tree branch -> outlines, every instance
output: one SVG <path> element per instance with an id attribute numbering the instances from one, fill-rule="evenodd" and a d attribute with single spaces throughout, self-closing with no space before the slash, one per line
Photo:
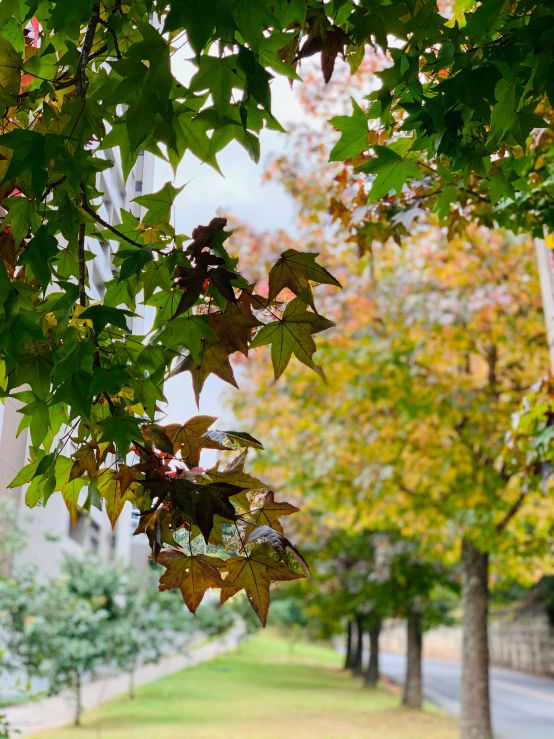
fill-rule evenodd
<path id="1" fill-rule="evenodd" d="M 83 193 L 81 205 L 84 211 L 90 215 L 105 228 L 116 235 L 119 238 L 132 245 L 143 248 L 144 244 L 142 244 L 125 235 L 116 228 L 99 216 L 97 212 L 88 204 Z"/>
<path id="2" fill-rule="evenodd" d="M 118 59 L 121 59 L 122 57 L 119 47 L 116 33 L 113 28 L 109 24 L 109 23 L 101 18 L 99 18 L 99 22 L 111 35 L 113 39 L 114 43 L 114 48 Z"/>
<path id="3" fill-rule="evenodd" d="M 87 27 L 75 78 L 76 89 L 79 96 L 84 100 L 86 96 L 87 83 L 86 66 L 89 60 L 97 26 L 100 20 L 100 3 L 94 3 L 92 6 L 92 13 Z"/>
<path id="4" fill-rule="evenodd" d="M 516 500 L 511 507 L 506 515 L 498 525 L 497 523 L 496 530 L 498 534 L 502 533 L 506 528 L 509 523 L 514 517 L 518 512 L 522 505 L 528 493 L 528 487 L 529 486 L 525 485 L 522 491 Z"/>
<path id="5" fill-rule="evenodd" d="M 78 244 L 78 273 L 79 299 L 80 305 L 84 307 L 86 306 L 86 284 L 85 247 L 85 224 L 84 222 L 79 225 Z M 84 195 L 82 195 L 82 203 L 84 200 Z"/>

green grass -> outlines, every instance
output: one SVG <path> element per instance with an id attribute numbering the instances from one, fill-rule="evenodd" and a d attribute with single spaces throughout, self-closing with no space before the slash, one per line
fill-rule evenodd
<path id="1" fill-rule="evenodd" d="M 135 700 L 117 699 L 85 715 L 82 727 L 59 730 L 41 735 L 50 739 L 175 739 L 184 737 L 196 739 L 278 739 L 454 739 L 457 735 L 455 723 L 448 718 L 426 712 L 414 712 L 400 707 L 398 695 L 383 688 L 364 690 L 360 682 L 341 670 L 341 657 L 330 648 L 297 642 L 292 650 L 286 641 L 271 633 L 263 633 L 252 639 L 235 652 L 199 666 L 139 688 Z"/>

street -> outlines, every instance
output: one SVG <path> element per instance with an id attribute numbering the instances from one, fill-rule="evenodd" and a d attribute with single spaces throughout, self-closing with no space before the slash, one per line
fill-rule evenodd
<path id="1" fill-rule="evenodd" d="M 554 680 L 532 676 L 498 668 L 491 668 L 491 691 L 493 726 L 495 733 L 495 739 L 554 739 Z M 461 677 L 461 666 L 457 663 L 427 659 L 423 663 L 424 696 L 429 700 L 450 714 L 458 715 Z M 380 656 L 381 674 L 399 684 L 403 684 L 405 669 L 405 656 L 383 652 Z"/>

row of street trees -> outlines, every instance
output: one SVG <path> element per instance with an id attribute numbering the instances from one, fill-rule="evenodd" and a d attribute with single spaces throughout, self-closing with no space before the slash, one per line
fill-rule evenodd
<path id="1" fill-rule="evenodd" d="M 300 237 L 294 241 L 280 233 L 258 235 L 244 230 L 240 256 L 245 261 L 256 244 L 251 275 L 261 293 L 263 280 L 257 266 L 282 248 L 286 238 L 293 247 L 318 251 L 344 285 L 339 297 L 328 298 L 327 312 L 342 330 L 322 340 L 317 356 L 326 373 L 326 383 L 315 382 L 299 365 L 277 386 L 260 356 L 244 367 L 248 390 L 232 404 L 240 419 L 250 417 L 262 398 L 279 412 L 274 418 L 255 411 L 255 423 L 267 442 L 268 451 L 256 461 L 256 469 L 272 479 L 277 488 L 297 489 L 304 510 L 296 532 L 305 548 L 314 550 L 314 566 L 327 574 L 319 596 L 336 626 L 347 616 L 375 633 L 379 614 L 405 616 L 408 622 L 409 663 L 405 702 L 419 706 L 418 671 L 410 665 L 420 661 L 420 611 L 414 619 L 413 602 L 432 604 L 432 593 L 445 571 L 462 585 L 464 631 L 462 720 L 481 727 L 475 736 L 488 737 L 489 725 L 487 618 L 489 587 L 496 582 L 535 578 L 550 566 L 554 507 L 544 491 L 544 443 L 533 441 L 549 423 L 548 406 L 537 404 L 537 398 L 548 398 L 548 383 L 531 388 L 549 367 L 534 246 L 529 238 L 466 223 L 442 228 L 434 217 L 422 221 L 417 197 L 409 212 L 398 212 L 392 239 L 381 245 L 374 239 L 376 227 L 368 223 L 367 178 L 349 165 L 331 167 L 326 161 L 335 139 L 321 137 L 321 120 L 349 108 L 348 89 L 338 81 L 323 89 L 311 85 L 303 100 L 309 120 L 294 131 L 289 153 L 272 163 L 267 176 L 280 180 L 296 201 Z M 421 583 L 413 571 L 379 586 L 379 572 L 369 540 L 378 531 L 412 551 L 426 576 Z M 355 78 L 360 86 L 368 84 L 367 66 Z M 522 409 L 524 400 L 533 407 L 532 419 Z M 343 128 L 340 115 L 331 122 Z"/>
<path id="2" fill-rule="evenodd" d="M 16 579 L 0 579 L 0 636 L 3 653 L 1 667 L 4 678 L 21 691 L 23 697 L 36 686 L 45 685 L 48 694 L 53 695 L 68 687 L 75 693 L 75 723 L 79 724 L 82 711 L 82 685 L 100 671 L 116 670 L 129 674 L 129 697 L 134 698 L 134 679 L 137 666 L 157 661 L 170 650 L 172 654 L 186 652 L 194 633 L 216 634 L 230 627 L 234 618 L 231 613 L 216 609 L 215 604 L 207 604 L 199 609 L 196 619 L 187 611 L 180 597 L 175 592 L 157 593 L 156 572 L 150 571 L 140 583 L 129 569 L 91 557 L 77 559 L 67 557 L 59 576 L 47 578 L 37 576 L 31 571 L 20 573 Z"/>

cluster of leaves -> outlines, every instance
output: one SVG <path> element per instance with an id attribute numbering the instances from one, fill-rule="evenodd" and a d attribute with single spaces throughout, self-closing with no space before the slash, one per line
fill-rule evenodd
<path id="1" fill-rule="evenodd" d="M 513 3 L 498 1 L 438 3 L 433 0 L 415 3 L 398 0 L 383 6 L 367 3 L 353 9 L 344 27 L 353 42 L 363 43 L 369 36 L 385 62 L 377 74 L 380 84 L 366 96 L 367 104 L 361 107 L 353 100 L 353 114 L 335 117 L 330 121 L 342 134 L 331 153 L 331 161 L 346 161 L 364 180 L 364 196 L 371 206 L 363 227 L 366 235 L 382 241 L 409 232 L 412 221 L 434 213 L 449 229 L 458 230 L 472 221 L 542 236 L 544 228 L 552 228 L 552 112 L 553 92 L 549 74 L 554 60 L 548 40 L 554 19 L 552 5 L 524 0 Z"/>
<path id="2" fill-rule="evenodd" d="M 276 378 L 282 373 L 293 355 L 321 374 L 313 360 L 315 335 L 333 324 L 316 313 L 312 286 L 339 283 L 309 255 L 286 250 L 270 271 L 270 294 L 261 297 L 237 270 L 237 262 L 225 248 L 225 219 L 216 218 L 187 237 L 172 226 L 173 204 L 180 190 L 168 182 L 158 192 L 134 198 L 143 216 L 121 210 L 118 225 L 101 217 L 102 172 L 118 162 L 127 178 L 141 151 L 169 161 L 175 169 L 187 151 L 218 170 L 217 152 L 236 139 L 255 160 L 259 155 L 258 133 L 264 126 L 281 129 L 271 112 L 269 69 L 295 80 L 297 59 L 321 50 L 326 77 L 347 42 L 317 3 L 300 1 L 271 4 L 218 0 L 201 9 L 192 3 L 147 1 L 129 4 L 79 3 L 69 13 L 62 2 L 10 0 L 0 9 L 0 100 L 2 112 L 0 143 L 0 385 L 3 396 L 18 399 L 23 418 L 19 429 L 30 429 L 30 462 L 17 476 L 11 486 L 27 485 L 27 505 L 44 505 L 55 491 L 60 491 L 73 517 L 79 506 L 104 505 L 114 526 L 125 502 L 136 503 L 142 513 L 139 529 L 150 534 L 155 559 L 172 558 L 172 573 L 181 554 L 172 534 L 180 528 L 226 545 L 219 519 L 238 527 L 239 514 L 245 520 L 242 543 L 227 571 L 217 558 L 188 560 L 177 580 L 203 572 L 205 587 L 225 584 L 227 597 L 248 581 L 257 591 L 258 569 L 266 580 L 299 576 L 282 561 L 287 543 L 272 533 L 273 517 L 263 539 L 252 534 L 261 514 L 251 511 L 247 490 L 265 490 L 263 483 L 241 480 L 243 457 L 223 471 L 197 472 L 200 449 L 258 445 L 247 435 L 207 431 L 212 422 L 202 417 L 172 428 L 158 425 L 166 378 L 190 371 L 197 400 L 206 379 L 211 373 L 236 386 L 230 355 L 270 344 Z M 90 239 L 113 251 L 114 276 L 99 299 L 89 281 Z M 186 86 L 175 76 L 170 60 L 181 48 L 186 41 L 196 71 Z M 145 336 L 131 334 L 136 313 L 155 313 L 152 330 Z M 196 588 L 187 601 L 194 610 L 202 594 Z M 266 601 L 257 603 L 256 610 L 265 621 Z M 266 489 L 260 508 L 273 505 Z"/>

